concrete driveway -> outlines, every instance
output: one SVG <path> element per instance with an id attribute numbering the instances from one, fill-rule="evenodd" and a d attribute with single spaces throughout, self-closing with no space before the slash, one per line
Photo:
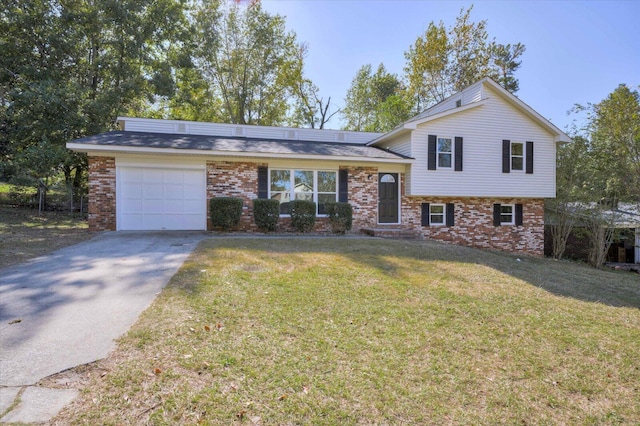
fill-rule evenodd
<path id="1" fill-rule="evenodd" d="M 71 246 L 24 264 L 0 270 L 0 417 L 1 422 L 18 422 L 43 421 L 19 415 L 27 394 L 36 391 L 42 393 L 42 388 L 26 389 L 46 377 L 70 368 L 104 358 L 115 348 L 114 340 L 126 332 L 175 273 L 191 252 L 206 235 L 200 232 L 111 232 L 102 234 L 86 242 Z M 4 414 L 20 392 L 23 402 Z"/>

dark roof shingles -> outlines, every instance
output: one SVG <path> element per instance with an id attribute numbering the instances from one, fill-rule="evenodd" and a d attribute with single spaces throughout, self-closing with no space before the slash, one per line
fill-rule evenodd
<path id="1" fill-rule="evenodd" d="M 88 145 L 170 149 L 253 153 L 281 155 L 288 154 L 348 157 L 357 157 L 387 159 L 403 159 L 410 158 L 394 152 L 361 144 L 332 143 L 327 142 L 278 140 L 216 136 L 117 131 L 112 131 L 71 141 L 71 143 Z"/>

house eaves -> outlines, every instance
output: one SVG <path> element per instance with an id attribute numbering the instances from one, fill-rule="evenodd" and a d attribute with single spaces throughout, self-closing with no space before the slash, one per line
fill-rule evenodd
<path id="1" fill-rule="evenodd" d="M 440 119 L 447 116 L 479 107 L 487 103 L 483 100 L 472 103 L 453 109 L 448 110 L 418 119 L 412 119 L 402 124 L 391 131 L 367 143 L 368 146 L 373 146 L 378 143 L 400 135 L 402 134 L 416 129 L 418 125 L 422 124 L 429 121 Z"/>
<path id="2" fill-rule="evenodd" d="M 372 146 L 378 143 L 414 130 L 418 125 L 454 114 L 472 109 L 486 104 L 488 97 L 483 93 L 482 98 L 478 101 L 436 113 L 430 115 L 429 111 L 435 108 L 454 97 L 459 97 L 463 93 L 481 86 L 488 85 L 497 91 L 501 97 L 536 123 L 552 134 L 556 143 L 567 143 L 571 142 L 571 138 L 548 120 L 543 117 L 525 103 L 490 78 L 485 78 L 455 94 L 405 122 L 389 132 L 370 141 L 367 145 Z"/>
<path id="3" fill-rule="evenodd" d="M 555 143 L 568 143 L 572 142 L 571 138 L 551 122 L 542 116 L 520 99 L 506 90 L 496 82 L 490 78 L 481 79 L 482 85 L 487 84 L 497 91 L 503 98 L 530 118 L 539 125 L 554 135 Z"/>

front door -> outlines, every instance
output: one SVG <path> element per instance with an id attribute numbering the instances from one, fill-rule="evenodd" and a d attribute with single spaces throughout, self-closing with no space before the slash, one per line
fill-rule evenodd
<path id="1" fill-rule="evenodd" d="M 385 174 L 379 174 L 379 206 L 378 219 L 379 223 L 398 223 L 398 190 L 399 186 L 397 173 L 387 173 Z"/>

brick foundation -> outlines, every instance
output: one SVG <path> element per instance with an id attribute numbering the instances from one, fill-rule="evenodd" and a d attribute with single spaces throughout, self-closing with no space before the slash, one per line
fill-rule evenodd
<path id="1" fill-rule="evenodd" d="M 424 238 L 473 247 L 491 249 L 540 256 L 544 256 L 544 199 L 504 199 L 482 198 L 445 198 L 423 197 L 402 197 L 402 222 L 405 227 L 419 231 Z M 421 203 L 455 203 L 454 226 L 421 226 Z M 493 203 L 523 204 L 523 226 L 506 225 L 497 227 L 493 225 Z"/>
<path id="2" fill-rule="evenodd" d="M 88 191 L 88 197 L 89 201 L 88 214 L 88 226 L 91 231 L 97 231 L 116 230 L 116 175 L 115 158 L 111 157 L 96 157 L 88 156 L 88 163 L 89 178 Z"/>

